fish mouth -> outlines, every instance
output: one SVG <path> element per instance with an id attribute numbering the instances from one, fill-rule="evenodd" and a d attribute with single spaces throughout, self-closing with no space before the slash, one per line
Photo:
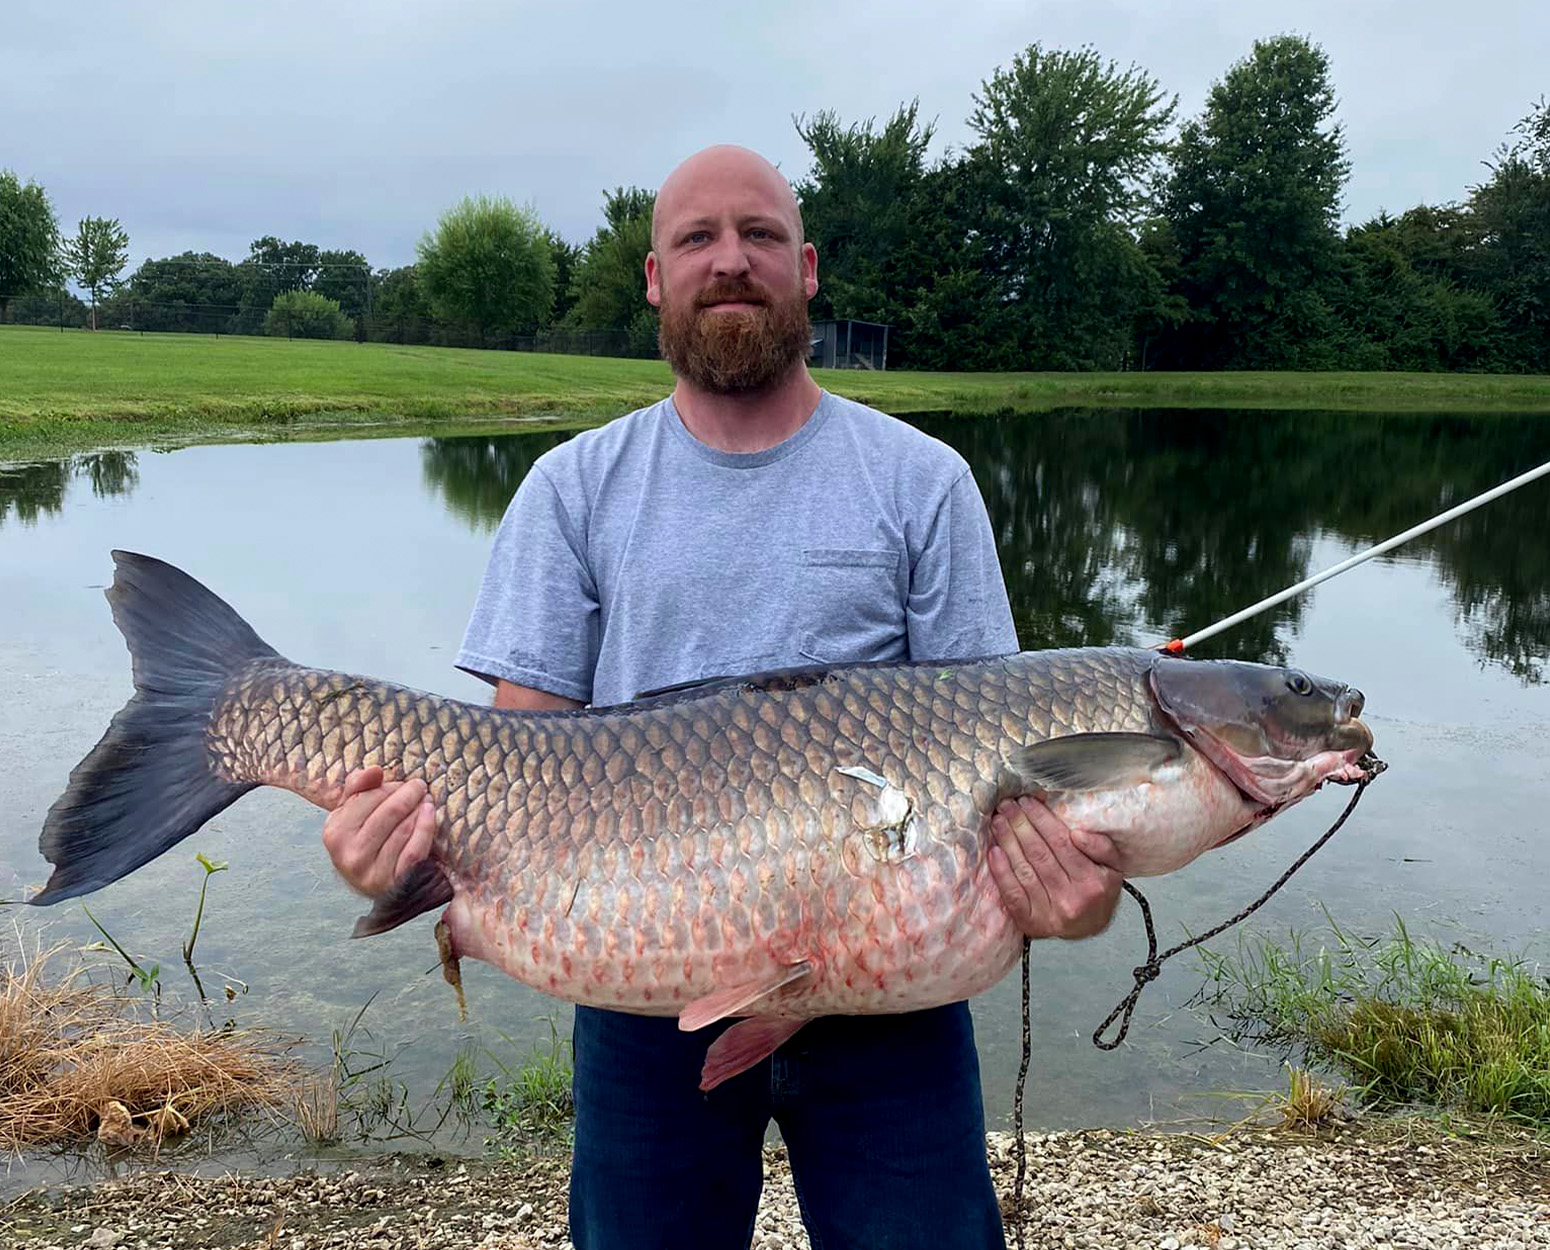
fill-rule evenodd
<path id="1" fill-rule="evenodd" d="M 1372 740 L 1371 731 L 1357 719 L 1352 723 L 1365 734 L 1368 746 L 1322 752 L 1306 760 L 1289 762 L 1270 757 L 1247 759 L 1238 755 L 1204 730 L 1200 739 L 1191 735 L 1191 740 L 1207 758 L 1244 796 L 1261 805 L 1259 811 L 1245 824 L 1214 843 L 1210 849 L 1219 849 L 1238 840 L 1321 787 L 1324 783 L 1353 784 L 1371 778 L 1375 761 L 1370 752 Z M 1265 784 L 1265 774 L 1255 769 L 1291 763 L 1277 780 L 1278 784 Z M 1387 766 L 1377 763 L 1378 770 Z"/>
<path id="2" fill-rule="evenodd" d="M 1204 727 L 1179 726 L 1197 748 L 1247 797 L 1276 811 L 1290 805 L 1319 789 L 1325 782 L 1354 783 L 1366 774 L 1362 762 L 1374 746 L 1371 731 L 1357 718 L 1338 725 L 1332 736 L 1337 745 L 1300 759 L 1271 754 L 1255 756 L 1244 755 Z"/>

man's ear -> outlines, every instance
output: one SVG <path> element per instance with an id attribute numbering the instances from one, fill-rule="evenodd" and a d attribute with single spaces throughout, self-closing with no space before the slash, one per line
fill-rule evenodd
<path id="1" fill-rule="evenodd" d="M 660 270 L 654 250 L 649 252 L 645 260 L 646 294 L 647 302 L 654 307 L 660 307 Z"/>

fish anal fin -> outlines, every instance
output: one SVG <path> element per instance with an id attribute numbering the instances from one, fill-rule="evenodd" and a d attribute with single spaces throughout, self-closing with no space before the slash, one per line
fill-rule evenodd
<path id="1" fill-rule="evenodd" d="M 1180 742 L 1172 737 L 1137 733 L 1115 732 L 1068 735 L 1036 743 L 1013 753 L 1007 764 L 1025 781 L 1046 790 L 1102 790 L 1138 784 L 1151 779 L 1156 770 L 1179 759 L 1182 749 Z"/>
<path id="2" fill-rule="evenodd" d="M 745 1010 L 760 1000 L 809 975 L 812 970 L 811 964 L 804 960 L 780 969 L 766 977 L 726 987 L 696 999 L 687 1004 L 679 1016 L 679 1028 L 683 1031 L 693 1031 L 732 1015 L 747 1014 Z"/>
<path id="3" fill-rule="evenodd" d="M 429 858 L 417 862 L 396 881 L 385 894 L 375 899 L 371 911 L 357 920 L 351 936 L 358 938 L 386 932 L 421 914 L 451 901 L 453 897 L 452 883 L 441 866 Z"/>
<path id="4" fill-rule="evenodd" d="M 739 1022 L 721 1034 L 708 1050 L 702 1070 L 700 1089 L 705 1092 L 753 1066 L 770 1055 L 807 1023 L 807 1019 L 797 1019 L 757 1016 Z"/>

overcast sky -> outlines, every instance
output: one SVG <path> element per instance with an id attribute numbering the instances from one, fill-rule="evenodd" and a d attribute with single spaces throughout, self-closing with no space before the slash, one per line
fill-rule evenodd
<path id="1" fill-rule="evenodd" d="M 0 165 L 45 185 L 67 232 L 83 214 L 118 217 L 130 234 L 133 261 L 195 249 L 241 259 L 251 239 L 266 234 L 363 251 L 375 266 L 404 264 L 439 213 L 467 193 L 501 194 L 529 204 L 566 237 L 582 243 L 599 223 L 602 190 L 624 183 L 654 188 L 679 159 L 709 142 L 739 142 L 763 152 L 794 179 L 807 172 L 807 156 L 791 118 L 830 107 L 846 121 L 885 118 L 901 102 L 918 96 L 924 117 L 939 119 L 934 155 L 969 138 L 965 120 L 981 82 L 1031 42 L 1071 50 L 1090 43 L 1104 58 L 1146 69 L 1179 98 L 1180 117 L 1197 113 L 1211 84 L 1259 38 L 1292 31 L 1314 39 L 1329 53 L 1353 169 L 1343 210 L 1347 220 L 1460 198 L 1512 126 L 1550 86 L 1550 4 L 1542 0 L 1366 0 L 1306 3 L 1254 0 L 875 0 L 734 4 L 485 0 L 272 0 L 246 5 L 158 0 L 119 4 L 0 0 Z"/>

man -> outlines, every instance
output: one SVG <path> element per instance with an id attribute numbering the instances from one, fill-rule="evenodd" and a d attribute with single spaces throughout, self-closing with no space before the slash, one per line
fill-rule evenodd
<path id="1" fill-rule="evenodd" d="M 983 501 L 961 456 L 902 422 L 820 390 L 806 369 L 817 264 L 789 184 L 766 160 L 742 148 L 717 146 L 690 157 L 663 182 L 655 203 L 645 296 L 660 311 L 661 347 L 677 378 L 671 397 L 571 440 L 538 459 L 506 511 L 457 664 L 496 685 L 495 706 L 520 710 L 600 706 L 681 681 L 812 663 L 981 656 L 1019 649 Z M 574 1030 L 576 1120 L 570 1228 L 577 1247 L 747 1247 L 762 1184 L 760 1144 L 772 1116 L 782 1128 L 803 1215 L 815 1247 L 1005 1246 L 987 1164 L 977 1058 L 966 1003 L 926 1011 L 816 1020 L 760 1064 L 702 1095 L 697 1079 L 708 1046 L 730 1022 L 684 1034 L 674 1020 L 577 1007 Z M 1085 937 L 1107 926 L 1119 893 L 1108 839 L 1069 830 L 1039 802 L 1007 802 L 992 820 L 991 868 L 1010 913 L 1031 937 Z M 325 822 L 324 841 L 338 870 L 358 891 L 374 896 L 427 851 L 435 825 L 422 782 L 383 786 L 378 768 L 351 777 L 342 803 Z"/>

